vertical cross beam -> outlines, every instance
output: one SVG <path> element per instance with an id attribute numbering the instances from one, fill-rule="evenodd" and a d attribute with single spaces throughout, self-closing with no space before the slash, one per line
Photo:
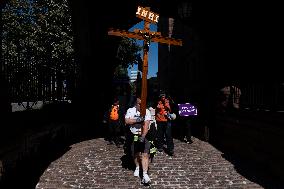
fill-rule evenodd
<path id="1" fill-rule="evenodd" d="M 141 30 L 135 29 L 134 32 L 125 31 L 125 30 L 110 29 L 108 32 L 109 35 L 119 36 L 124 37 L 135 38 L 133 39 L 143 40 L 143 56 L 142 77 L 141 98 L 141 103 L 140 112 L 141 116 L 145 116 L 146 112 L 147 98 L 147 84 L 148 64 L 148 54 L 149 50 L 150 42 L 155 42 L 164 43 L 170 45 L 177 45 L 182 46 L 182 41 L 179 39 L 175 39 L 167 37 L 162 37 L 160 33 L 161 32 L 151 32 L 150 29 L 150 23 L 152 23 L 156 24 L 158 21 L 159 15 L 153 12 L 151 12 L 149 7 L 144 8 L 139 6 L 136 13 L 136 16 L 144 20 L 144 30 Z"/>
<path id="2" fill-rule="evenodd" d="M 142 74 L 142 80 L 141 95 L 141 99 L 140 114 L 143 116 L 145 116 L 146 112 L 147 98 L 147 84 L 148 66 L 148 61 L 149 43 L 151 41 L 147 41 L 145 38 L 143 41 L 143 57 Z M 144 23 L 144 29 L 146 33 L 149 33 L 150 29 L 150 22 L 149 22 L 145 20 Z"/>

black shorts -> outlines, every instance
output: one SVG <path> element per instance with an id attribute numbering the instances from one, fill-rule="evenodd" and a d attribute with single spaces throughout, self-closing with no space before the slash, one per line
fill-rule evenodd
<path id="1" fill-rule="evenodd" d="M 134 157 L 135 154 L 139 152 L 146 153 L 148 153 L 149 155 L 150 151 L 150 143 L 146 138 L 144 142 L 140 142 L 138 141 L 134 142 L 134 134 L 133 136 L 133 141 L 131 147 L 132 156 Z"/>

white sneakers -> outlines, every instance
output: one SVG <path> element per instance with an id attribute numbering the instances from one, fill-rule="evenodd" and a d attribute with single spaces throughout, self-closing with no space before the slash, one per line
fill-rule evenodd
<path id="1" fill-rule="evenodd" d="M 143 177 L 142 182 L 143 184 L 147 184 L 150 183 L 150 179 L 147 173 L 143 173 Z M 139 167 L 136 167 L 135 172 L 134 170 L 134 175 L 135 177 L 139 177 Z"/>
<path id="2" fill-rule="evenodd" d="M 134 175 L 135 177 L 139 177 L 139 167 L 136 167 L 135 172 L 134 170 Z"/>
<path id="3" fill-rule="evenodd" d="M 150 179 L 147 173 L 144 173 L 143 176 L 142 183 L 146 184 L 150 183 Z"/>

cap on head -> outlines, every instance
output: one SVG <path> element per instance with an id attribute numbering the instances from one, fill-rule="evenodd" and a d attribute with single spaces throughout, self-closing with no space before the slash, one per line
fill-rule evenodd
<path id="1" fill-rule="evenodd" d="M 165 92 L 161 91 L 160 92 L 159 97 L 162 98 L 160 97 L 165 97 L 166 96 Z"/>

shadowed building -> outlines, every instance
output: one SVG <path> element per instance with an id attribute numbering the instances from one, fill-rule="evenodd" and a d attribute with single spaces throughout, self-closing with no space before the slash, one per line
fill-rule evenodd
<path id="1" fill-rule="evenodd" d="M 263 17 L 268 17 L 272 20 L 277 19 L 277 10 L 271 14 L 262 14 L 259 9 L 253 9 L 254 5 L 250 4 L 245 6 L 239 5 L 224 4 L 227 8 L 222 10 L 222 3 L 218 2 L 209 2 L 205 5 L 200 2 L 180 1 L 171 5 L 171 14 L 167 17 L 161 17 L 158 26 L 158 31 L 162 31 L 162 35 L 183 39 L 183 47 L 170 46 L 159 44 L 159 65 L 158 78 L 161 90 L 165 90 L 173 96 L 177 98 L 181 95 L 190 95 L 198 101 L 206 101 L 212 97 L 209 101 L 213 102 L 217 91 L 224 87 L 226 83 L 236 84 L 241 87 L 243 99 L 241 102 L 246 107 L 254 107 L 284 109 L 284 105 L 278 96 L 282 96 L 284 76 L 280 73 L 280 69 L 277 58 L 283 60 L 279 55 L 278 50 L 275 45 L 277 38 L 279 29 L 277 24 L 273 24 Z M 255 20 L 253 15 L 258 15 Z M 271 8 L 272 4 L 267 6 Z M 227 22 L 224 18 L 228 18 Z M 252 14 L 249 13 L 253 10 Z"/>
<path id="2" fill-rule="evenodd" d="M 174 18 L 161 18 L 158 29 L 164 35 L 175 38 L 181 38 L 183 41 L 183 47 L 178 47 L 167 45 L 159 45 L 159 68 L 158 77 L 160 85 L 160 89 L 165 91 L 170 94 L 177 99 L 181 95 L 197 93 L 201 84 L 201 82 L 206 80 L 206 74 L 204 74 L 205 70 L 201 70 L 202 65 L 205 62 L 202 62 L 200 49 L 201 43 L 192 18 L 192 3 L 187 1 L 188 2 L 182 2 L 173 7 L 173 12 L 175 13 Z"/>

